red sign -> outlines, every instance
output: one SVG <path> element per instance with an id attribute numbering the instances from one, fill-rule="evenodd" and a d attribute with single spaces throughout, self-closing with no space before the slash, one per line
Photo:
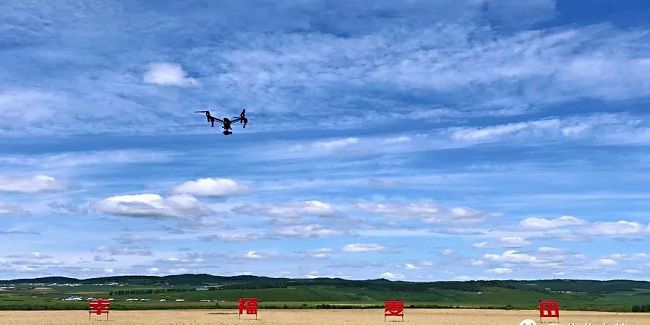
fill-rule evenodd
<path id="1" fill-rule="evenodd" d="M 401 300 L 393 300 L 389 301 L 385 301 L 384 304 L 384 318 L 386 319 L 387 316 L 394 317 L 401 317 L 403 322 L 404 316 L 404 302 Z"/>
<path id="2" fill-rule="evenodd" d="M 559 303 L 558 301 L 550 300 L 542 300 L 540 301 L 539 302 L 539 308 L 540 320 L 541 322 L 543 318 L 557 318 L 558 323 L 559 321 Z"/>
<path id="3" fill-rule="evenodd" d="M 101 315 L 105 313 L 108 321 L 109 312 L 110 308 L 110 300 L 108 299 L 94 299 L 96 300 L 92 300 L 89 304 L 89 319 L 91 315 L 92 314 Z"/>
<path id="4" fill-rule="evenodd" d="M 240 319 L 242 314 L 250 315 L 254 314 L 256 319 L 257 319 L 258 309 L 258 302 L 257 298 L 240 298 L 238 302 L 239 315 Z"/>

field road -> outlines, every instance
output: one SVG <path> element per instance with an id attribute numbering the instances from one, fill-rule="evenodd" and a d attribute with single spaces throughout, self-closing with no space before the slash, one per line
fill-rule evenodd
<path id="1" fill-rule="evenodd" d="M 43 325 L 112 324 L 170 325 L 191 324 L 195 325 L 236 324 L 264 325 L 269 324 L 277 325 L 308 324 L 385 324 L 382 309 L 362 310 L 267 310 L 261 309 L 258 320 L 238 320 L 235 310 L 166 310 L 144 311 L 112 311 L 108 321 L 104 317 L 92 316 L 89 322 L 87 311 L 0 311 L 0 324 L 5 325 Z M 406 311 L 405 324 L 496 325 L 517 324 L 525 318 L 537 319 L 537 311 L 524 311 L 437 309 L 412 309 Z M 562 317 L 559 323 L 566 325 L 570 321 L 580 325 L 590 322 L 595 325 L 623 323 L 629 325 L 650 325 L 650 313 L 611 313 L 566 311 L 561 313 Z"/>

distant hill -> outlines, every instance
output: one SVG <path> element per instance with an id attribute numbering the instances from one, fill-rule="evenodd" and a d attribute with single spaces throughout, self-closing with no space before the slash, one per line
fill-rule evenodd
<path id="1" fill-rule="evenodd" d="M 534 309 L 540 299 L 554 299 L 560 301 L 563 309 L 617 311 L 650 311 L 650 281 L 613 280 L 608 281 L 555 279 L 551 280 L 530 280 L 446 281 L 424 282 L 390 281 L 384 279 L 362 280 L 348 280 L 337 278 L 296 279 L 264 277 L 245 275 L 227 277 L 204 274 L 184 274 L 166 276 L 117 276 L 80 279 L 65 277 L 47 277 L 27 279 L 0 280 L 0 304 L 0 309 L 82 309 L 88 307 L 83 303 L 61 301 L 69 295 L 77 295 L 84 298 L 101 297 L 110 297 L 115 299 L 115 308 L 122 309 L 199 308 L 215 308 L 214 301 L 219 300 L 218 308 L 232 308 L 239 297 L 250 296 L 259 298 L 264 308 L 364 308 L 381 306 L 384 299 L 403 299 L 410 307 L 449 308 L 477 308 Z M 179 298 L 183 303 L 169 303 Z"/>
<path id="2" fill-rule="evenodd" d="M 66 277 L 47 277 L 24 279 L 0 280 L 0 284 L 55 284 L 106 284 L 113 283 L 144 286 L 169 285 L 178 286 L 198 286 L 221 285 L 231 288 L 246 289 L 275 288 L 285 288 L 289 286 L 314 285 L 320 285 L 395 291 L 426 291 L 430 289 L 440 289 L 476 292 L 482 291 L 486 288 L 504 288 L 528 291 L 548 291 L 602 294 L 640 290 L 650 290 L 650 282 L 646 281 L 620 280 L 575 280 L 565 279 L 543 280 L 491 280 L 457 281 L 416 282 L 400 281 L 391 281 L 383 279 L 363 280 L 348 280 L 337 278 L 294 279 L 288 278 L 275 278 L 249 275 L 229 276 L 216 276 L 208 274 L 183 274 L 163 276 L 116 276 L 81 279 Z"/>

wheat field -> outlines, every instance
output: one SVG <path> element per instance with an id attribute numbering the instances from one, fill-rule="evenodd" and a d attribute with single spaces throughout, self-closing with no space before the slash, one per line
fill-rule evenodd
<path id="1" fill-rule="evenodd" d="M 383 311 L 379 309 L 366 309 L 364 310 L 260 310 L 259 320 L 249 319 L 239 320 L 235 311 L 223 310 L 185 310 L 143 311 L 112 311 L 107 322 L 106 318 L 93 315 L 89 321 L 87 312 L 83 311 L 0 311 L 0 325 L 15 325 L 19 324 L 34 325 L 120 324 L 156 325 L 205 324 L 266 324 L 281 325 L 314 324 L 384 324 Z M 407 310 L 404 323 L 417 325 L 432 324 L 469 325 L 494 325 L 517 324 L 526 317 L 536 320 L 536 311 L 469 310 L 426 309 Z M 570 321 L 580 325 L 590 322 L 595 325 L 623 323 L 627 325 L 650 325 L 650 314 L 626 313 L 574 312 L 562 312 L 560 323 L 567 325 Z"/>

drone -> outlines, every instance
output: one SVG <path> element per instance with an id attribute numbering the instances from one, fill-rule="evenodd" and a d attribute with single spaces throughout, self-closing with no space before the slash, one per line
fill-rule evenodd
<path id="1" fill-rule="evenodd" d="M 236 122 L 240 122 L 240 124 L 243 124 L 243 128 L 245 128 L 248 121 L 247 117 L 245 115 L 246 109 L 243 109 L 239 117 L 235 117 L 231 119 L 226 117 L 222 119 L 217 118 L 212 116 L 209 110 L 195 111 L 195 113 L 204 113 L 206 117 L 208 122 L 212 124 L 210 125 L 214 128 L 215 122 L 221 123 L 224 131 L 223 132 L 224 135 L 228 135 L 232 134 L 232 129 L 231 124 Z"/>

